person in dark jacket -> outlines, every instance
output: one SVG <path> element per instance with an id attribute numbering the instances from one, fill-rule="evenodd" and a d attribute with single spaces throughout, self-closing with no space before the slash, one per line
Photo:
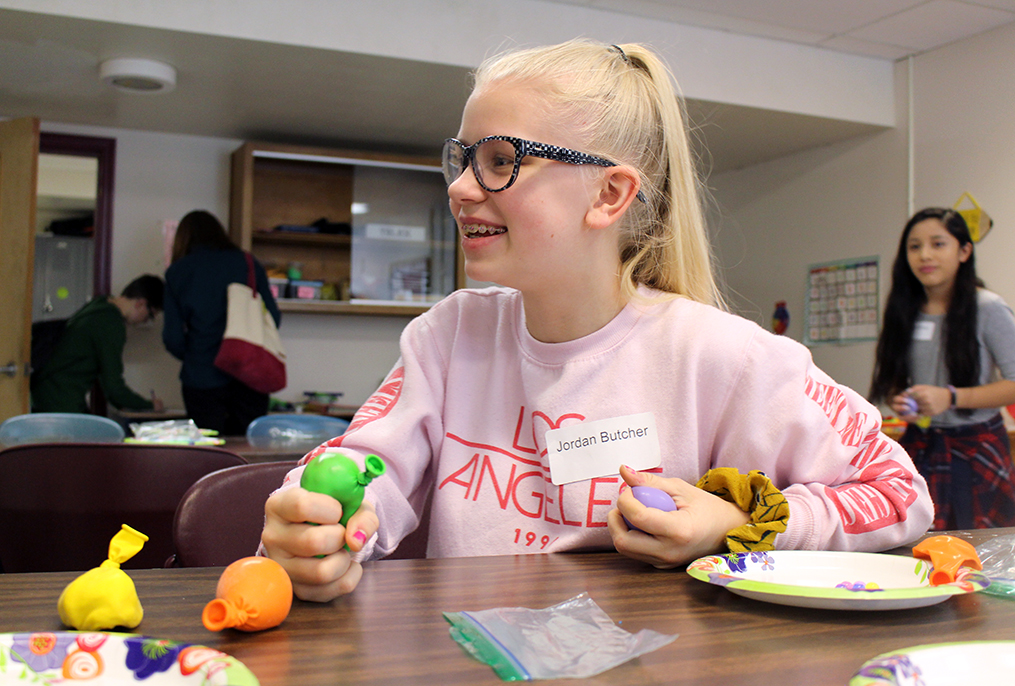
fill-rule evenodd
<path id="1" fill-rule="evenodd" d="M 164 283 L 158 276 L 144 275 L 129 283 L 118 297 L 97 296 L 82 307 L 69 319 L 49 361 L 32 376 L 32 410 L 38 412 L 61 412 L 88 413 L 87 394 L 97 381 L 108 402 L 118 409 L 137 410 L 163 409 L 162 401 L 153 394 L 150 400 L 129 389 L 124 379 L 122 356 L 126 340 L 126 324 L 136 325 L 151 321 L 163 307 Z"/>
<path id="2" fill-rule="evenodd" d="M 216 430 L 223 435 L 244 435 L 248 424 L 254 419 L 267 413 L 269 398 L 215 367 L 214 362 L 226 328 L 228 284 L 235 282 L 247 283 L 246 254 L 233 243 L 216 217 L 205 210 L 195 210 L 183 217 L 176 230 L 171 263 L 166 273 L 166 291 L 163 341 L 168 351 L 183 362 L 180 374 L 184 404 L 188 415 L 200 428 Z M 255 259 L 254 264 L 256 288 L 277 325 L 282 320 L 277 304 L 269 289 L 265 269 Z"/>

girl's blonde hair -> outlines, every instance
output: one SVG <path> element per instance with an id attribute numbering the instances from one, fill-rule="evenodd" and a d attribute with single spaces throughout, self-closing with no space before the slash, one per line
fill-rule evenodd
<path id="1" fill-rule="evenodd" d="M 577 39 L 558 45 L 513 51 L 483 61 L 475 75 L 476 90 L 499 81 L 533 82 L 549 105 L 563 115 L 561 125 L 584 143 L 581 151 L 633 167 L 639 173 L 646 202 L 634 201 L 622 222 L 620 244 L 623 289 L 632 297 L 638 283 L 701 302 L 725 307 L 712 272 L 712 260 L 699 194 L 699 182 L 690 150 L 683 103 L 669 69 L 653 51 L 639 44 L 607 45 L 584 39 Z"/>

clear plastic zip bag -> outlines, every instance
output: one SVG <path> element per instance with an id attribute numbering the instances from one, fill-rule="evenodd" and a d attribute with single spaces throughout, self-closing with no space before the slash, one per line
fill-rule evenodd
<path id="1" fill-rule="evenodd" d="M 976 546 L 977 554 L 982 564 L 982 571 L 991 581 L 990 586 L 982 591 L 983 593 L 1015 599 L 1015 535 L 1000 535 Z"/>
<path id="2" fill-rule="evenodd" d="M 540 610 L 525 608 L 498 608 L 474 612 L 445 612 L 444 617 L 451 624 L 450 635 L 472 656 L 491 667 L 503 681 L 521 681 L 568 677 L 580 678 L 591 677 L 672 642 L 678 637 L 644 629 L 634 635 L 618 627 L 609 617 L 585 592 L 562 603 Z"/>

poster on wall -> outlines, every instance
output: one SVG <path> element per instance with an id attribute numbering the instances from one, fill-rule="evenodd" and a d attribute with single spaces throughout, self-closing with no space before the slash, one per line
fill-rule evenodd
<path id="1" fill-rule="evenodd" d="M 811 345 L 832 343 L 843 344 L 877 340 L 878 310 L 879 258 L 875 256 L 849 259 L 809 266 L 805 304 L 804 344 Z"/>

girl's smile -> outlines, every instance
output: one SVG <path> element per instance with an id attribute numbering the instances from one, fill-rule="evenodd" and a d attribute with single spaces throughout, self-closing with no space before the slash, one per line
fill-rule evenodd
<path id="1" fill-rule="evenodd" d="M 468 219 L 461 219 L 461 232 L 465 239 L 476 239 L 498 235 L 508 232 L 505 226 L 496 226 Z"/>

